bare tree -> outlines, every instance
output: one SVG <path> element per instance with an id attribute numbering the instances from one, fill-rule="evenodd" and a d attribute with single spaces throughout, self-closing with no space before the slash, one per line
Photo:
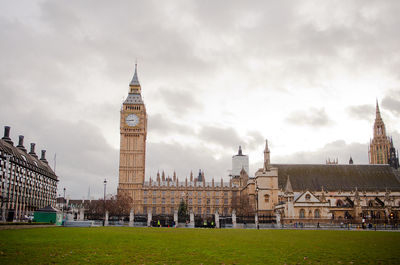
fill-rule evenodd
<path id="1" fill-rule="evenodd" d="M 235 210 L 237 215 L 242 216 L 251 215 L 254 213 L 254 209 L 252 205 L 250 203 L 250 198 L 247 193 L 241 192 L 238 193 L 234 193 L 232 197 L 232 209 L 234 209 Z"/>

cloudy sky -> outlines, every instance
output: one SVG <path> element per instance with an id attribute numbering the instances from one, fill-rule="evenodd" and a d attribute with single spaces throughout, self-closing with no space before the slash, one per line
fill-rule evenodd
<path id="1" fill-rule="evenodd" d="M 338 158 L 340 163 L 347 163 L 351 154 L 356 163 L 368 163 L 368 144 L 371 136 L 377 98 L 389 134 L 393 136 L 396 148 L 400 148 L 400 15 L 400 1 L 217 1 L 36 1 L 2 1 L 0 8 L 0 126 L 10 125 L 14 143 L 20 134 L 25 135 L 25 147 L 31 142 L 37 142 L 37 149 L 45 149 L 51 166 L 57 153 L 56 171 L 60 179 L 59 194 L 65 186 L 68 195 L 78 199 L 87 197 L 89 186 L 93 197 L 102 195 L 104 177 L 108 180 L 108 193 L 116 192 L 118 177 L 119 139 L 119 113 L 122 101 L 127 96 L 136 58 L 145 103 L 149 115 L 146 178 L 154 177 L 159 169 L 171 175 L 174 169 L 182 180 L 192 171 L 203 169 L 207 179 L 226 177 L 231 166 L 231 158 L 240 144 L 250 157 L 250 176 L 261 164 L 265 139 L 269 139 L 272 163 L 324 163 L 327 158 Z"/>

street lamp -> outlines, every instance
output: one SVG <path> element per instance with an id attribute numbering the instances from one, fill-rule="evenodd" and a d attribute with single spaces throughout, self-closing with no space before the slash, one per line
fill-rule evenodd
<path id="1" fill-rule="evenodd" d="M 107 181 L 105 178 L 103 184 L 104 182 L 104 215 L 105 213 L 104 221 L 103 225 L 105 226 L 106 216 L 106 187 Z"/>
<path id="2" fill-rule="evenodd" d="M 66 205 L 66 201 L 67 202 L 65 197 L 66 195 L 66 189 L 64 186 L 63 191 L 63 212 Z"/>
<path id="3" fill-rule="evenodd" d="M 259 225 L 258 214 L 258 208 L 259 210 L 258 205 L 258 193 L 259 189 L 258 186 L 256 186 L 256 211 L 257 221 L 256 219 L 257 224 L 256 222 L 257 229 L 259 229 Z M 257 185 L 257 181 L 256 184 Z"/>
<path id="4" fill-rule="evenodd" d="M 106 198 L 106 187 L 107 181 L 108 180 L 104 179 L 104 202 Z"/>

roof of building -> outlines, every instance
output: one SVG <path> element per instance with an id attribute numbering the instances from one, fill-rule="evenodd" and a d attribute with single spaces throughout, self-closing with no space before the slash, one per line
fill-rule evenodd
<path id="1" fill-rule="evenodd" d="M 39 212 L 59 212 L 59 210 L 54 208 L 50 205 L 49 205 L 45 207 L 37 210 Z"/>
<path id="2" fill-rule="evenodd" d="M 142 98 L 140 94 L 130 93 L 129 93 L 125 101 L 124 100 L 124 104 L 143 104 L 143 102 Z"/>
<path id="3" fill-rule="evenodd" d="M 400 175 L 399 171 L 395 170 L 388 165 L 328 165 L 306 164 L 275 164 L 271 166 L 278 168 L 278 184 L 280 189 L 284 190 L 287 183 L 288 176 L 290 176 L 290 183 L 294 191 L 302 191 L 306 190 L 313 191 L 318 191 L 322 189 L 329 191 L 337 190 L 346 191 L 350 191 L 356 189 L 366 191 L 374 191 L 376 190 L 383 191 L 387 189 L 393 191 L 400 191 Z"/>
<path id="4" fill-rule="evenodd" d="M 140 86 L 139 79 L 138 81 L 137 68 L 137 64 L 135 64 L 135 70 L 134 75 L 130 83 L 130 86 Z"/>
<path id="5" fill-rule="evenodd" d="M 53 179 L 57 181 L 57 177 L 55 173 L 47 163 L 39 159 L 38 157 L 34 156 L 23 150 L 0 138 L 0 151 L 13 156 L 9 160 L 21 165 L 34 171 L 36 171 Z"/>

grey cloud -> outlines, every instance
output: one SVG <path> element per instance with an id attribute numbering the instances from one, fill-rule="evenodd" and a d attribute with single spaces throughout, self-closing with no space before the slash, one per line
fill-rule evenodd
<path id="1" fill-rule="evenodd" d="M 35 110 L 29 113 L 15 113 L 12 120 L 4 114 L 4 109 L 1 109 L 1 120 L 5 121 L 5 125 L 11 125 L 12 129 L 12 135 L 15 143 L 18 134 L 26 135 L 25 146 L 29 147 L 29 142 L 33 142 L 37 143 L 37 152 L 41 149 L 47 149 L 47 158 L 51 167 L 54 167 L 54 155 L 57 155 L 56 172 L 60 180 L 58 188 L 60 194 L 64 186 L 67 188 L 67 194 L 75 198 L 80 198 L 87 193 L 89 187 L 91 187 L 92 195 L 97 196 L 101 195 L 102 187 L 102 182 L 106 177 L 109 182 L 109 191 L 116 191 L 118 172 L 118 150 L 108 145 L 106 140 L 100 133 L 98 128 L 84 121 L 71 122 L 63 120 L 55 120 L 49 117 L 47 113 L 42 113 L 41 110 Z"/>
<path id="2" fill-rule="evenodd" d="M 395 98 L 392 96 L 385 96 L 382 101 L 382 106 L 383 108 L 388 110 L 394 114 L 395 115 L 399 115 L 400 113 L 400 96 L 399 98 Z"/>
<path id="3" fill-rule="evenodd" d="M 315 127 L 320 127 L 329 126 L 333 122 L 328 116 L 324 108 L 316 109 L 318 108 L 311 108 L 307 111 L 300 111 L 290 114 L 286 119 L 287 122 L 296 125 L 301 126 L 305 125 Z"/>
<path id="4" fill-rule="evenodd" d="M 231 166 L 230 156 L 225 156 L 218 160 L 213 157 L 213 150 L 203 146 L 196 147 L 188 146 L 184 146 L 178 143 L 148 143 L 147 147 L 148 149 L 147 169 L 146 176 L 150 176 L 154 179 L 158 170 L 165 170 L 166 175 L 172 176 L 174 169 L 182 182 L 186 176 L 187 178 L 192 170 L 195 176 L 200 168 L 205 171 L 206 179 L 209 182 L 213 176 L 217 181 L 222 177 L 226 178 L 227 173 Z"/>
<path id="5" fill-rule="evenodd" d="M 265 140 L 261 133 L 257 131 L 253 131 L 247 132 L 245 136 L 240 136 L 234 128 L 228 127 L 203 126 L 198 133 L 198 137 L 206 143 L 212 143 L 220 146 L 226 149 L 226 153 L 229 154 L 232 152 L 236 152 L 239 145 L 241 145 L 244 150 L 248 151 L 257 149 Z"/>
<path id="6" fill-rule="evenodd" d="M 346 109 L 346 110 L 350 117 L 353 118 L 363 120 L 371 121 L 374 119 L 375 113 L 375 106 L 366 104 L 364 105 L 351 106 Z"/>
<path id="7" fill-rule="evenodd" d="M 159 90 L 158 96 L 165 102 L 166 106 L 170 109 L 177 115 L 184 115 L 191 111 L 196 110 L 200 110 L 204 107 L 200 102 L 199 103 L 193 95 L 194 93 L 192 90 L 186 91 L 175 89 L 164 89 Z"/>
<path id="8" fill-rule="evenodd" d="M 327 144 L 323 147 L 315 151 L 309 152 L 299 152 L 288 155 L 282 156 L 278 156 L 274 157 L 272 152 L 271 157 L 272 163 L 280 163 L 284 164 L 293 163 L 303 164 L 301 163 L 310 164 L 325 164 L 326 159 L 330 158 L 331 160 L 338 158 L 340 164 L 347 164 L 351 155 L 355 164 L 367 164 L 369 160 L 368 159 L 368 147 L 366 143 L 352 143 L 348 144 L 343 140 L 338 140 Z"/>
<path id="9" fill-rule="evenodd" d="M 148 115 L 148 130 L 151 134 L 151 132 L 156 132 L 165 134 L 166 132 L 171 133 L 171 132 L 183 134 L 194 134 L 194 130 L 193 129 L 189 127 L 184 125 L 178 124 L 171 120 L 168 115 L 156 114 L 152 115 Z"/>
<path id="10" fill-rule="evenodd" d="M 232 147 L 232 145 L 239 144 L 243 142 L 243 140 L 233 128 L 223 128 L 211 126 L 203 126 L 199 132 L 198 134 L 200 138 L 206 141 L 207 142 L 211 142 L 220 145 L 224 147 Z"/>

